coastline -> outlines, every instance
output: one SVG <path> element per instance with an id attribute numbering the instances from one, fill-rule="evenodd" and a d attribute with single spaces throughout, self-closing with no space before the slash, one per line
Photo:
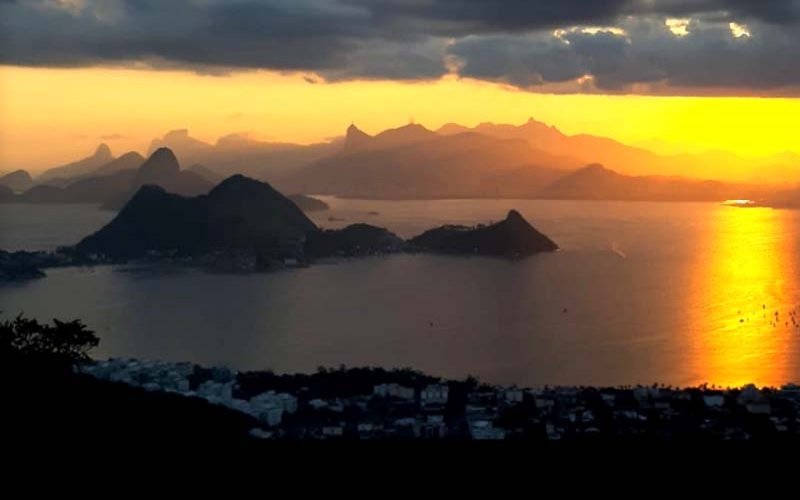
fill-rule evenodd
<path id="1" fill-rule="evenodd" d="M 275 374 L 269 371 L 237 372 L 226 368 L 117 358 L 85 364 L 76 371 L 103 381 L 138 388 L 148 393 L 169 393 L 190 400 L 200 399 L 253 419 L 250 437 L 269 440 L 322 439 L 431 439 L 498 440 L 518 438 L 555 441 L 564 440 L 580 441 L 599 437 L 671 439 L 696 438 L 745 441 L 769 439 L 800 439 L 800 384 L 786 384 L 779 388 L 747 386 L 730 388 L 702 386 L 681 388 L 663 385 L 608 387 L 550 387 L 528 388 L 483 384 L 471 377 L 464 380 L 448 380 L 407 369 L 355 368 L 320 368 L 315 374 Z"/>

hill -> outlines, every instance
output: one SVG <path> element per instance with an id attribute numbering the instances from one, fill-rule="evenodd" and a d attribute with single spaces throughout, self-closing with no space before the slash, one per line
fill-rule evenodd
<path id="1" fill-rule="evenodd" d="M 537 196 L 541 198 L 552 199 L 645 201 L 721 201 L 733 198 L 754 197 L 759 190 L 750 186 L 731 184 L 714 181 L 706 181 L 676 177 L 656 176 L 626 176 L 597 164 L 592 164 L 559 178 L 546 187 Z"/>
<path id="2" fill-rule="evenodd" d="M 131 170 L 138 169 L 146 159 L 137 152 L 130 151 L 111 161 L 91 173 L 92 176 L 101 176 L 110 175 L 125 170 Z"/>
<path id="3" fill-rule="evenodd" d="M 330 206 L 326 203 L 318 199 L 300 194 L 294 194 L 287 197 L 299 207 L 299 208 L 305 212 L 324 211 L 329 210 Z"/>
<path id="4" fill-rule="evenodd" d="M 193 196 L 206 193 L 212 188 L 214 184 L 192 171 L 182 171 L 177 159 L 172 151 L 167 148 L 162 148 L 155 151 L 135 172 L 132 179 L 124 189 L 108 196 L 103 204 L 103 209 L 120 210 L 143 185 L 156 185 L 171 193 L 187 196 Z"/>
<path id="5" fill-rule="evenodd" d="M 267 184 L 237 175 L 225 180 L 206 195 L 189 198 L 166 192 L 163 188 L 147 185 L 142 187 L 111 222 L 94 234 L 81 241 L 77 247 L 80 252 L 105 254 L 113 258 L 127 258 L 141 256 L 149 251 L 166 252 L 174 251 L 179 255 L 199 255 L 217 251 L 243 250 L 252 251 L 271 257 L 290 251 L 292 247 L 302 243 L 307 234 L 319 231 L 296 205 Z"/>
<path id="6" fill-rule="evenodd" d="M 410 245 L 420 250 L 444 253 L 469 254 L 501 256 L 525 256 L 541 252 L 549 252 L 557 250 L 558 246 L 551 240 L 532 226 L 515 210 L 511 210 L 503 221 L 486 226 L 469 227 L 452 225 L 448 225 L 427 231 L 409 240 Z"/>
<path id="7" fill-rule="evenodd" d="M 40 182 L 45 182 L 59 178 L 67 178 L 76 177 L 88 174 L 100 168 L 114 159 L 109 148 L 106 144 L 100 144 L 93 155 L 69 164 L 49 169 L 42 173 L 37 179 Z"/>
<path id="8" fill-rule="evenodd" d="M 28 189 L 34 185 L 34 181 L 28 172 L 24 170 L 16 170 L 0 177 L 0 185 L 7 187 L 16 192 L 21 192 Z"/>
<path id="9" fill-rule="evenodd" d="M 184 129 L 171 131 L 161 138 L 153 140 L 150 147 L 150 153 L 162 147 L 170 148 L 187 165 L 200 164 L 223 178 L 237 173 L 263 180 L 272 181 L 279 179 L 298 168 L 338 152 L 342 146 L 340 140 L 335 140 L 318 144 L 304 145 L 288 143 L 258 141 L 244 134 L 232 134 L 222 137 L 214 144 L 204 142 L 190 136 L 189 131 Z"/>
<path id="10" fill-rule="evenodd" d="M 628 145 L 612 139 L 588 134 L 566 135 L 556 128 L 530 118 L 526 123 L 519 125 L 482 123 L 472 128 L 450 123 L 437 130 L 438 135 L 448 135 L 467 132 L 473 132 L 504 139 L 520 139 L 553 155 L 567 155 L 581 160 L 584 164 L 598 163 L 626 175 L 647 176 L 679 176 L 699 179 L 724 180 L 729 182 L 762 183 L 767 178 L 784 179 L 788 171 L 796 180 L 800 180 L 800 156 L 792 154 L 780 154 L 757 159 L 747 159 L 725 151 L 710 151 L 692 154 L 660 155 L 649 150 Z"/>
<path id="11" fill-rule="evenodd" d="M 224 178 L 223 176 L 203 165 L 199 164 L 194 164 L 187 170 L 194 173 L 201 177 L 207 181 L 215 185 L 222 181 Z"/>
<path id="12" fill-rule="evenodd" d="M 518 139 L 504 140 L 474 133 L 440 136 L 414 128 L 407 135 L 394 132 L 388 135 L 392 144 L 400 137 L 427 137 L 420 142 L 376 149 L 370 148 L 360 151 L 349 150 L 321 160 L 276 183 L 284 191 L 311 192 L 349 197 L 389 199 L 477 198 L 497 197 L 499 193 L 533 196 L 537 191 L 568 170 L 578 168 L 580 163 L 569 158 L 557 157 L 532 147 L 525 141 Z"/>

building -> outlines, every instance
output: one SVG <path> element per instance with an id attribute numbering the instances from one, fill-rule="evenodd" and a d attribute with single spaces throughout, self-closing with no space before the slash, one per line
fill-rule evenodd
<path id="1" fill-rule="evenodd" d="M 415 392 L 413 388 L 405 387 L 395 383 L 383 384 L 374 386 L 373 393 L 375 396 L 396 398 L 406 400 L 412 400 L 415 396 Z"/>
<path id="2" fill-rule="evenodd" d="M 500 398 L 508 404 L 517 404 L 523 402 L 523 391 L 515 387 L 509 387 L 511 388 L 502 389 L 500 392 Z"/>
<path id="3" fill-rule="evenodd" d="M 430 384 L 423 389 L 420 393 L 420 401 L 423 407 L 432 407 L 443 406 L 447 404 L 449 393 L 449 387 L 444 384 Z"/>
<path id="4" fill-rule="evenodd" d="M 501 440 L 505 439 L 505 431 L 499 428 L 495 428 L 492 423 L 486 420 L 478 420 L 469 423 L 470 436 L 474 439 L 479 440 Z"/>

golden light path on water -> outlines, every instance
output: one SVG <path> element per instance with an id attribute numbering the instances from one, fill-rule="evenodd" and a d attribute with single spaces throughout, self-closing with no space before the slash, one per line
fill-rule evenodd
<path id="1" fill-rule="evenodd" d="M 738 208 L 721 206 L 714 213 L 712 228 L 698 247 L 698 260 L 689 281 L 690 323 L 692 372 L 700 378 L 694 382 L 730 386 L 754 383 L 761 385 L 778 386 L 791 380 L 789 356 L 795 351 L 800 338 L 800 310 L 797 293 L 796 243 L 785 226 L 790 222 L 787 212 L 765 208 Z"/>

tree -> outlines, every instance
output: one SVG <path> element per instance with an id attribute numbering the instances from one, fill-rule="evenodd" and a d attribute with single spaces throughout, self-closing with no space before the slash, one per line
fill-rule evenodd
<path id="1" fill-rule="evenodd" d="M 99 338 L 78 319 L 65 322 L 55 319 L 52 325 L 40 324 L 37 320 L 25 318 L 21 314 L 12 321 L 0 322 L 0 358 L 4 361 L 41 361 L 56 364 L 64 364 L 71 365 L 88 360 L 90 351 L 99 344 Z"/>

